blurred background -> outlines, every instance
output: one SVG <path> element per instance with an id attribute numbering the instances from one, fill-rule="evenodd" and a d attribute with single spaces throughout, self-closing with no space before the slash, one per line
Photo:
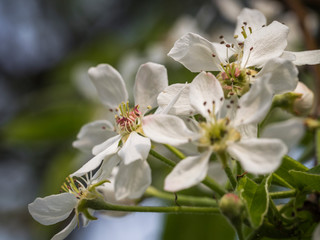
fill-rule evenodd
<path id="1" fill-rule="evenodd" d="M 97 95 L 87 76 L 87 69 L 100 63 L 110 63 L 122 74 L 130 93 L 133 85 L 136 72 L 140 64 L 150 61 L 164 64 L 167 68 L 170 83 L 191 81 L 195 75 L 169 58 L 167 54 L 177 39 L 187 32 L 195 32 L 213 41 L 218 41 L 219 35 L 232 36 L 237 16 L 243 7 L 256 8 L 265 14 L 270 24 L 274 19 L 284 23 L 290 27 L 288 50 L 298 50 L 318 49 L 320 37 L 320 0 L 269 1 L 255 0 L 211 0 L 184 1 L 172 0 L 55 0 L 0 0 L 0 201 L 0 240 L 29 240 L 48 239 L 64 227 L 65 223 L 48 226 L 42 226 L 32 219 L 27 210 L 27 204 L 33 201 L 38 195 L 42 197 L 59 192 L 60 187 L 66 177 L 89 159 L 71 147 L 82 125 L 93 120 L 101 119 L 105 110 L 98 100 Z M 85 229 L 77 229 L 67 238 L 84 240 L 113 239 L 149 240 L 172 239 L 178 240 L 199 239 L 235 239 L 233 230 L 222 217 L 209 215 L 172 215 L 144 213 L 134 213 L 121 218 L 98 216 L 99 220 L 92 223 Z M 314 85 L 316 77 L 320 75 L 318 67 L 304 67 L 300 69 L 300 78 L 313 90 L 319 90 L 319 85 Z M 154 184 L 162 187 L 161 177 L 157 179 L 156 167 L 163 169 L 163 165 L 151 162 L 153 166 Z M 148 199 L 142 203 L 150 206 L 164 204 L 156 199 Z M 312 156 L 312 149 L 304 156 L 308 161 Z M 301 143 L 308 146 L 308 141 Z"/>

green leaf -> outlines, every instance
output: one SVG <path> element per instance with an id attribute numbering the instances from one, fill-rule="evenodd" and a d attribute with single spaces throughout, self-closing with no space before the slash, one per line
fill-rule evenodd
<path id="1" fill-rule="evenodd" d="M 275 173 L 277 175 L 283 180 L 287 182 L 290 185 L 294 187 L 298 187 L 296 182 L 293 178 L 291 174 L 289 174 L 290 169 L 291 170 L 294 170 L 304 172 L 308 171 L 308 168 L 299 162 L 295 160 L 288 156 L 284 156 L 283 159 L 283 161 L 281 165 Z M 276 178 L 274 178 L 273 181 L 283 186 L 288 187 Z"/>
<path id="2" fill-rule="evenodd" d="M 318 165 L 314 167 L 309 170 L 308 173 L 316 174 L 320 174 L 320 165 Z"/>
<path id="3" fill-rule="evenodd" d="M 320 191 L 320 175 L 307 172 L 303 172 L 294 170 L 290 170 L 289 173 L 292 177 L 296 183 L 297 186 L 301 189 L 309 191 Z"/>
<path id="4" fill-rule="evenodd" d="M 249 216 L 249 218 L 253 228 L 258 228 L 263 222 L 264 217 L 268 210 L 269 202 L 269 198 L 268 189 L 271 182 L 271 175 L 263 179 L 263 181 L 259 185 L 247 177 L 243 177 L 240 181 L 237 190 L 239 192 L 240 196 L 244 201 L 246 205 Z"/>

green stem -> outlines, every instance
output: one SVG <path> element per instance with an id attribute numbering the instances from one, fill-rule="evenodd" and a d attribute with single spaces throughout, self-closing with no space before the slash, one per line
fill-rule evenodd
<path id="1" fill-rule="evenodd" d="M 211 178 L 207 176 L 206 176 L 204 180 L 201 182 L 211 189 L 221 196 L 223 196 L 226 192 L 222 187 Z M 176 165 L 177 164 L 173 161 L 163 156 L 155 151 L 151 149 L 149 153 L 151 155 L 165 163 L 171 167 L 175 167 Z"/>
<path id="2" fill-rule="evenodd" d="M 238 237 L 239 240 L 245 240 L 243 233 L 241 221 L 239 224 L 235 224 L 234 227 L 237 233 Z"/>
<path id="3" fill-rule="evenodd" d="M 274 180 L 275 180 L 283 186 L 291 189 L 294 189 L 294 187 L 292 186 L 286 181 L 277 174 L 276 173 L 272 173 L 272 176 Z"/>
<path id="4" fill-rule="evenodd" d="M 220 154 L 218 154 L 218 155 L 223 166 L 225 172 L 232 186 L 233 190 L 235 190 L 237 185 L 237 182 L 234 175 L 233 174 L 233 173 L 228 164 L 227 157 L 226 153 L 224 152 Z"/>
<path id="5" fill-rule="evenodd" d="M 204 180 L 201 182 L 211 189 L 217 193 L 221 196 L 222 196 L 227 193 L 226 190 L 221 187 L 216 181 L 211 178 L 207 176 L 206 176 Z"/>
<path id="6" fill-rule="evenodd" d="M 279 199 L 286 198 L 295 197 L 297 192 L 295 191 L 297 190 L 287 190 L 289 191 L 274 192 L 270 192 L 269 195 L 272 199 Z"/>
<path id="7" fill-rule="evenodd" d="M 85 208 L 90 208 L 96 210 L 108 210 L 112 211 L 133 212 L 151 212 L 174 213 L 206 213 L 220 214 L 220 212 L 219 208 L 215 207 L 207 207 L 175 206 L 135 206 L 119 205 L 115 205 L 108 203 L 99 198 L 93 200 L 89 200 L 83 199 L 82 207 Z"/>
<path id="8" fill-rule="evenodd" d="M 152 149 L 151 148 L 149 154 L 165 163 L 171 167 L 175 167 L 176 163 L 173 161 L 163 156 Z"/>
<path id="9" fill-rule="evenodd" d="M 225 172 L 228 177 L 231 184 L 234 190 L 236 189 L 237 183 L 237 182 L 232 172 L 232 171 L 229 166 L 225 166 L 224 169 Z"/>
<path id="10" fill-rule="evenodd" d="M 177 200 L 179 204 L 188 205 L 213 206 L 217 206 L 217 204 L 216 200 L 206 197 L 198 197 L 190 196 L 179 194 Z M 145 195 L 159 198 L 172 201 L 175 201 L 175 197 L 173 193 L 169 193 L 161 191 L 151 186 L 146 190 Z"/>
<path id="11" fill-rule="evenodd" d="M 187 157 L 180 151 L 174 147 L 170 145 L 166 144 L 163 145 L 174 154 L 180 159 L 183 159 Z"/>
<path id="12" fill-rule="evenodd" d="M 288 219 L 283 217 L 282 216 L 276 206 L 273 200 L 270 197 L 269 202 L 270 209 L 271 209 L 274 216 L 275 217 L 276 217 L 278 221 L 287 222 L 287 223 L 291 223 L 293 222 Z"/>

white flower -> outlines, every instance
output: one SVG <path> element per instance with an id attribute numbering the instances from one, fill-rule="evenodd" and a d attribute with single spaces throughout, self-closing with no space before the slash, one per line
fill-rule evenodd
<path id="1" fill-rule="evenodd" d="M 61 240 L 66 238 L 73 230 L 77 226 L 79 222 L 78 218 L 81 216 L 83 217 L 83 224 L 87 225 L 90 220 L 83 215 L 79 215 L 78 208 L 79 202 L 83 199 L 94 199 L 100 196 L 96 191 L 96 187 L 97 187 L 104 183 L 105 181 L 93 184 L 91 180 L 87 177 L 87 179 L 83 178 L 75 180 L 71 177 L 68 177 L 65 183 L 61 187 L 64 193 L 57 194 L 48 196 L 44 198 L 36 198 L 35 201 L 29 204 L 28 207 L 30 213 L 35 220 L 44 225 L 51 225 L 64 220 L 75 210 L 75 215 L 72 219 L 70 223 L 61 231 L 53 236 L 51 240 Z M 88 214 L 92 215 L 93 211 L 88 209 Z"/>
<path id="2" fill-rule="evenodd" d="M 76 148 L 91 150 L 95 156 L 76 172 L 71 175 L 75 176 L 80 176 L 101 166 L 95 176 L 101 175 L 100 180 L 103 177 L 108 177 L 115 166 L 119 164 L 119 171 L 115 179 L 115 194 L 117 200 L 127 198 L 139 198 L 144 192 L 151 182 L 151 170 L 146 160 L 151 146 L 150 139 L 145 137 L 142 132 L 141 121 L 145 113 L 157 106 L 156 97 L 168 84 L 166 68 L 161 65 L 153 63 L 147 63 L 140 66 L 136 76 L 134 92 L 135 103 L 135 107 L 131 109 L 128 102 L 128 94 L 123 80 L 120 74 L 112 67 L 106 64 L 102 64 L 89 69 L 89 76 L 96 88 L 102 102 L 107 108 L 111 112 L 116 115 L 113 121 L 102 120 L 87 124 L 83 127 L 78 135 L 78 140 L 73 143 Z"/>
<path id="3" fill-rule="evenodd" d="M 217 78 L 221 82 L 226 97 L 235 94 L 240 97 L 249 90 L 251 84 L 254 84 L 257 76 L 261 72 L 265 71 L 269 72 L 273 69 L 281 73 L 282 69 L 287 68 L 286 71 L 294 75 L 297 70 L 288 63 L 280 60 L 273 60 L 281 57 L 297 65 L 306 64 L 315 64 L 320 63 L 320 50 L 296 53 L 283 51 L 287 45 L 288 27 L 276 21 L 267 26 L 265 17 L 260 11 L 244 8 L 238 17 L 238 19 L 233 41 L 228 41 L 221 36 L 221 43 L 213 43 L 194 33 L 189 33 L 180 38 L 175 44 L 168 55 L 182 64 L 192 72 L 209 71 L 219 71 Z M 297 78 L 289 78 L 282 79 L 279 77 L 276 81 L 277 87 L 271 87 L 275 94 L 294 90 L 297 83 Z M 270 81 L 271 85 L 274 82 Z"/>
<path id="4" fill-rule="evenodd" d="M 318 224 L 314 231 L 312 236 L 312 240 L 320 240 L 320 224 Z"/>
<path id="5" fill-rule="evenodd" d="M 300 82 L 298 82 L 298 84 L 294 92 L 295 93 L 301 94 L 301 97 L 300 97 L 294 101 L 293 106 L 293 111 L 298 114 L 301 115 L 306 115 L 309 113 L 313 106 L 314 102 L 314 94 L 304 83 Z"/>
<path id="6" fill-rule="evenodd" d="M 257 174 L 264 174 L 272 172 L 280 165 L 283 155 L 287 152 L 287 148 L 281 140 L 275 139 L 257 139 L 255 125 L 262 120 L 269 109 L 271 103 L 272 93 L 265 85 L 266 83 L 262 81 L 252 87 L 251 91 L 246 94 L 237 102 L 232 102 L 230 108 L 236 108 L 235 116 L 231 120 L 227 117 L 222 116 L 224 98 L 224 94 L 219 82 L 211 73 L 201 72 L 193 81 L 190 85 L 189 90 L 189 98 L 191 106 L 207 120 L 203 122 L 198 123 L 194 121 L 194 127 L 190 130 L 183 120 L 175 116 L 167 115 L 156 115 L 148 116 L 143 119 L 143 132 L 152 140 L 156 142 L 178 146 L 192 142 L 198 146 L 201 153 L 197 155 L 188 157 L 177 164 L 173 170 L 167 177 L 165 181 L 165 189 L 174 192 L 196 185 L 204 179 L 207 173 L 209 160 L 212 152 L 220 156 L 227 153 L 240 162 L 245 171 Z"/>
<path id="7" fill-rule="evenodd" d="M 305 128 L 304 119 L 300 118 L 292 118 L 287 120 L 279 122 L 272 123 L 266 126 L 263 130 L 261 134 L 262 139 L 263 138 L 275 138 L 280 139 L 287 145 L 288 149 L 291 149 L 297 145 L 300 141 L 304 135 L 306 130 Z"/>

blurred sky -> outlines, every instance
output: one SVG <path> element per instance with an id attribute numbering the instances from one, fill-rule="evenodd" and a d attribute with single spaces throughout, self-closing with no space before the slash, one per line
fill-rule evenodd
<path id="1" fill-rule="evenodd" d="M 18 240 L 47 239 L 60 229 L 61 225 L 45 227 L 35 222 L 28 213 L 27 205 L 37 197 L 57 193 L 65 177 L 76 169 L 89 158 L 72 149 L 72 143 L 81 126 L 85 123 L 103 116 L 104 110 L 98 100 L 86 74 L 88 68 L 99 63 L 108 63 L 119 69 L 129 87 L 133 85 L 134 77 L 139 65 L 150 60 L 167 65 L 170 83 L 191 81 L 194 76 L 181 66 L 169 59 L 166 55 L 177 39 L 185 33 L 190 31 L 199 33 L 213 41 L 218 41 L 218 36 L 222 34 L 232 36 L 237 15 L 243 7 L 257 8 L 267 16 L 269 22 L 276 20 L 286 23 L 290 28 L 288 50 L 306 50 L 310 47 L 299 25 L 296 8 L 286 1 L 273 1 L 199 0 L 195 1 L 161 0 L 54 0 L 0 0 L 0 181 L 0 240 Z M 164 222 L 165 214 L 139 214 L 135 213 L 124 218 L 109 218 L 91 224 L 87 229 L 80 229 L 71 235 L 69 239 L 101 239 L 102 234 L 107 239 L 126 239 L 123 234 L 129 234 L 131 239 L 163 239 L 162 227 L 174 233 Z M 295 0 L 294 4 L 302 4 L 307 30 L 314 39 L 315 44 L 319 44 L 319 20 L 320 2 L 316 0 L 299 1 Z M 312 87 L 312 77 L 308 76 L 305 81 Z M 162 204 L 157 201 L 149 201 L 148 204 Z"/>

